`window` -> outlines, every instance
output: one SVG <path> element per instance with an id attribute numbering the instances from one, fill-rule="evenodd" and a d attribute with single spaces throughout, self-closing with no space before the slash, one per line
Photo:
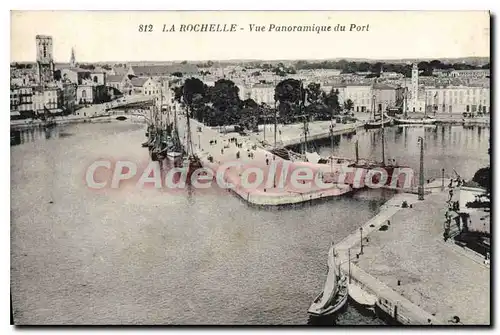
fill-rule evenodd
<path id="1" fill-rule="evenodd" d="M 43 57 L 46 58 L 47 57 L 47 53 L 46 46 L 44 43 L 43 48 Z"/>
<path id="2" fill-rule="evenodd" d="M 85 100 L 86 96 L 86 90 L 82 90 L 82 98 L 84 98 Z"/>
<path id="3" fill-rule="evenodd" d="M 98 83 L 98 79 L 97 76 L 96 77 L 95 75 L 93 79 L 94 83 Z"/>

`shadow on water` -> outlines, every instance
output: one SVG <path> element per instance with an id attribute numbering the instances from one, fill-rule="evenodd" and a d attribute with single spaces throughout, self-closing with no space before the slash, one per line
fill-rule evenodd
<path id="1" fill-rule="evenodd" d="M 73 133 L 65 132 L 61 127 L 55 126 L 57 127 L 43 128 L 42 127 L 23 130 L 11 130 L 11 138 L 10 145 L 13 146 L 19 145 L 32 142 L 50 140 L 60 138 L 65 138 L 73 136 Z"/>
<path id="2" fill-rule="evenodd" d="M 337 313 L 333 315 L 320 317 L 308 315 L 307 325 L 317 327 L 346 326 L 385 326 L 402 325 L 377 307 L 374 309 L 369 309 L 361 306 L 349 298 L 347 304 Z"/>

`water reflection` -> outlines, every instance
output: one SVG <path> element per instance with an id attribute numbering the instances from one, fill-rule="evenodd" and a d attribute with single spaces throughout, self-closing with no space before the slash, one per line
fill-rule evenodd
<path id="1" fill-rule="evenodd" d="M 23 130 L 11 130 L 11 146 L 13 146 L 31 142 L 48 140 L 71 136 L 72 134 L 64 131 L 64 128 L 59 127 L 55 127 L 45 128 L 40 127 Z"/>
<path id="2" fill-rule="evenodd" d="M 419 162 L 419 152 L 418 137 L 425 138 L 424 147 L 424 168 L 428 178 L 440 176 L 441 169 L 445 168 L 447 176 L 451 174 L 454 169 L 465 178 L 471 178 L 476 170 L 489 164 L 489 157 L 488 152 L 490 132 L 489 127 L 481 126 L 475 126 L 465 127 L 453 125 L 441 125 L 437 126 L 396 126 L 384 129 L 386 142 L 385 151 L 386 159 L 395 159 L 398 164 L 405 165 L 418 170 Z M 356 135 L 350 138 L 342 136 L 335 136 L 333 150 L 334 155 L 351 158 L 355 158 L 355 145 L 356 137 L 359 141 L 359 154 L 361 158 L 365 158 L 382 161 L 381 142 L 382 144 L 381 129 L 358 129 Z M 332 153 L 330 139 L 325 139 L 314 144 L 320 155 L 326 156 Z"/>

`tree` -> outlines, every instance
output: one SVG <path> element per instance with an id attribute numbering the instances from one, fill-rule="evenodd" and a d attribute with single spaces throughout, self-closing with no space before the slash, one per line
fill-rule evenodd
<path id="1" fill-rule="evenodd" d="M 242 101 L 242 108 L 254 108 L 258 107 L 258 104 L 252 99 L 245 99 L 247 100 Z"/>
<path id="2" fill-rule="evenodd" d="M 179 64 L 183 64 L 183 65 L 187 64 L 187 61 L 185 60 L 183 61 Z"/>
<path id="3" fill-rule="evenodd" d="M 286 119 L 290 119 L 296 113 L 299 108 L 299 105 L 304 102 L 306 94 L 305 90 L 303 87 L 303 83 L 295 79 L 285 79 L 279 83 L 275 88 L 275 101 L 279 102 L 279 110 L 280 116 Z"/>
<path id="4" fill-rule="evenodd" d="M 180 78 L 184 77 L 182 76 L 184 75 L 180 72 L 173 72 L 172 75 L 173 76 Z"/>
<path id="5" fill-rule="evenodd" d="M 228 124 L 233 124 L 239 122 L 239 113 L 241 109 L 241 101 L 239 97 L 239 88 L 231 80 L 223 79 L 219 79 L 209 90 L 209 100 L 214 109 L 214 113 L 212 122 L 223 125 Z"/>
<path id="6" fill-rule="evenodd" d="M 339 113 L 342 109 L 339 102 L 339 91 L 332 88 L 332 89 L 328 95 L 326 95 L 325 102 L 326 105 L 331 112 L 332 115 L 340 114 Z"/>
<path id="7" fill-rule="evenodd" d="M 344 103 L 344 109 L 349 110 L 347 111 L 351 111 L 354 107 L 354 104 L 352 100 L 351 99 L 347 99 Z"/>
<path id="8" fill-rule="evenodd" d="M 306 89 L 307 101 L 311 104 L 322 102 L 321 100 L 322 96 L 322 91 L 320 87 L 320 84 L 316 83 L 309 83 Z"/>
<path id="9" fill-rule="evenodd" d="M 191 117 L 196 116 L 203 118 L 203 115 L 200 115 L 199 109 L 203 106 L 206 93 L 206 85 L 200 80 L 196 78 L 187 78 L 182 87 L 182 98 L 187 107 Z"/>

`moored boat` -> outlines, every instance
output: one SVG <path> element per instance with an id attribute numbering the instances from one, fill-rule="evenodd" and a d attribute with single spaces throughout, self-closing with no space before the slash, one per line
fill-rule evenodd
<path id="1" fill-rule="evenodd" d="M 374 295 L 369 293 L 364 290 L 357 284 L 352 281 L 349 285 L 349 295 L 354 302 L 361 307 L 368 309 L 374 312 L 375 310 L 375 306 L 377 302 L 377 297 Z"/>
<path id="2" fill-rule="evenodd" d="M 437 121 L 437 119 L 429 117 L 426 117 L 422 118 L 395 118 L 394 121 L 397 124 L 423 124 L 427 125 L 431 124 L 431 125 L 436 123 Z"/>
<path id="3" fill-rule="evenodd" d="M 387 118 L 376 120 L 370 120 L 365 123 L 364 127 L 367 129 L 372 129 L 379 128 L 392 125 L 392 119 L 388 117 L 385 117 Z"/>
<path id="4" fill-rule="evenodd" d="M 308 310 L 308 313 L 313 316 L 323 316 L 330 315 L 340 310 L 345 305 L 348 298 L 348 287 L 346 275 L 343 275 L 337 267 L 335 260 L 335 254 L 332 242 L 328 255 L 328 272 L 327 277 L 323 291 L 315 298 Z"/>

